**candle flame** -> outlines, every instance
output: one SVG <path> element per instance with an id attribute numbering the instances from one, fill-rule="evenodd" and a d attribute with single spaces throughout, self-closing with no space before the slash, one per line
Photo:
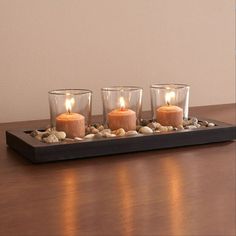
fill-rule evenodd
<path id="1" fill-rule="evenodd" d="M 120 97 L 119 101 L 120 103 L 120 109 L 123 110 L 125 109 L 125 101 L 123 97 Z"/>
<path id="2" fill-rule="evenodd" d="M 166 104 L 170 105 L 172 97 L 173 98 L 175 98 L 175 92 L 171 91 L 172 92 L 168 92 L 165 94 L 165 98 Z"/>
<path id="3" fill-rule="evenodd" d="M 71 99 L 66 99 L 65 105 L 66 107 L 67 112 L 70 113 L 71 113 L 72 109 L 73 106 L 75 102 L 74 98 L 69 98 Z"/>

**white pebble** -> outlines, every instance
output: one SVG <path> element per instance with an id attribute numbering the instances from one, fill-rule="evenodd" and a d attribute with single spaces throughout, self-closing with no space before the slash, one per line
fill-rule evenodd
<path id="1" fill-rule="evenodd" d="M 109 138 L 116 137 L 116 135 L 114 134 L 109 133 L 105 133 L 104 137 Z"/>
<path id="2" fill-rule="evenodd" d="M 138 132 L 134 130 L 130 130 L 132 131 L 127 131 L 126 134 L 128 136 L 133 136 L 138 135 Z"/>
<path id="3" fill-rule="evenodd" d="M 83 139 L 79 137 L 75 137 L 74 140 L 80 141 L 83 140 Z"/>
<path id="4" fill-rule="evenodd" d="M 139 130 L 139 133 L 145 134 L 149 134 L 153 133 L 153 130 L 147 126 L 143 126 L 145 127 L 141 127 Z"/>
<path id="5" fill-rule="evenodd" d="M 104 135 L 108 133 L 111 133 L 111 130 L 109 129 L 103 129 L 101 132 L 102 135 Z"/>
<path id="6" fill-rule="evenodd" d="M 214 127 L 216 125 L 213 123 L 208 123 L 207 127 Z"/>
<path id="7" fill-rule="evenodd" d="M 167 126 L 168 131 L 173 131 L 173 126 Z"/>
<path id="8" fill-rule="evenodd" d="M 55 143 L 59 142 L 58 138 L 53 134 L 50 134 L 48 137 L 44 138 L 43 139 L 44 142 L 49 143 Z"/>
<path id="9" fill-rule="evenodd" d="M 66 138 L 66 133 L 62 131 L 52 131 L 51 134 L 53 134 L 60 140 L 62 140 Z"/>
<path id="10" fill-rule="evenodd" d="M 198 128 L 194 125 L 190 125 L 185 127 L 187 128 L 185 129 L 194 129 Z"/>
<path id="11" fill-rule="evenodd" d="M 85 136 L 84 139 L 90 139 L 94 138 L 95 134 L 89 134 Z"/>

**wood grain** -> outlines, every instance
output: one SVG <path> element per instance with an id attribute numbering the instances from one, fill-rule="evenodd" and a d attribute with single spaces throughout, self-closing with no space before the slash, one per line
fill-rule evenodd
<path id="1" fill-rule="evenodd" d="M 6 146 L 5 141 L 5 129 L 29 129 L 47 125 L 48 121 L 33 121 L 4 124 L 0 124 L 0 236 L 17 235 L 64 235 L 68 236 L 81 235 L 127 235 L 131 236 L 141 235 L 208 236 L 212 235 L 232 236 L 236 234 L 235 225 L 235 142 L 228 142 L 217 144 L 162 150 L 87 159 L 36 165 L 31 164 Z M 191 115 L 200 116 L 235 124 L 235 104 L 214 106 L 191 108 Z"/>

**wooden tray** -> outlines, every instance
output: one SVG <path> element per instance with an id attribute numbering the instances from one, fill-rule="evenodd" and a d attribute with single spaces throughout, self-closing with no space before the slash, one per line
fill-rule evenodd
<path id="1" fill-rule="evenodd" d="M 34 138 L 29 135 L 30 131 L 26 130 L 6 131 L 6 141 L 7 145 L 29 160 L 34 163 L 42 163 L 54 161 L 84 158 L 107 155 L 151 150 L 193 145 L 221 142 L 236 139 L 236 126 L 231 125 L 217 121 L 206 119 L 201 120 L 207 120 L 216 124 L 214 127 L 205 127 L 189 130 L 173 131 L 165 133 L 150 134 L 146 135 L 118 137 L 78 141 L 67 143 L 61 143 L 49 144 L 43 143 Z"/>

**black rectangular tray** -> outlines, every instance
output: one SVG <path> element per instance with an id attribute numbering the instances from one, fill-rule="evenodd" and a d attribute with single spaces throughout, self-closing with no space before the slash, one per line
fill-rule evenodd
<path id="1" fill-rule="evenodd" d="M 207 119 L 203 119 L 216 124 L 214 127 L 204 127 L 200 128 L 162 133 L 144 135 L 97 139 L 78 141 L 67 143 L 63 143 L 47 144 L 39 141 L 29 135 L 30 131 L 26 130 L 6 131 L 6 141 L 7 145 L 29 160 L 34 163 L 40 163 L 63 160 L 92 157 L 115 154 L 119 154 L 133 152 L 153 150 L 158 149 L 171 148 L 183 146 L 195 145 L 228 141 L 236 139 L 236 126 L 220 122 Z"/>

